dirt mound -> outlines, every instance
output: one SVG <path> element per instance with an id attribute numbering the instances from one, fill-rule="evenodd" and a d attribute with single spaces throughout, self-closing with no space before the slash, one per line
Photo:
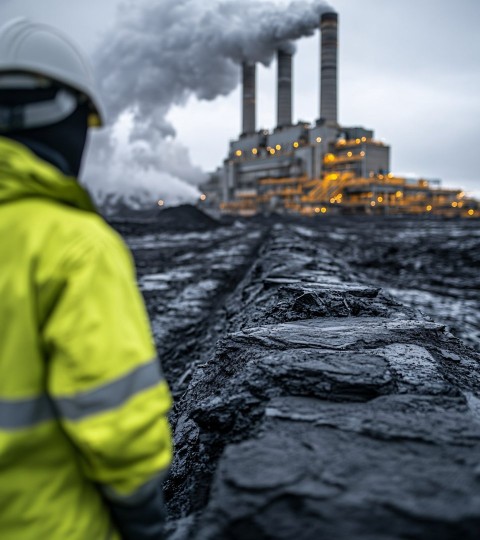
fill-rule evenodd
<path id="1" fill-rule="evenodd" d="M 171 232 L 190 232 L 212 230 L 219 226 L 219 222 L 196 207 L 188 204 L 184 204 L 176 207 L 168 207 L 163 209 L 157 208 L 146 210 L 135 210 L 130 208 L 126 208 L 114 216 L 107 217 L 108 222 L 121 234 L 126 236 L 135 235 L 153 234 L 166 231 Z"/>
<path id="2" fill-rule="evenodd" d="M 174 207 L 168 207 L 159 211 L 156 222 L 160 229 L 191 231 L 211 229 L 219 225 L 218 221 L 208 215 L 193 205 L 185 204 Z"/>

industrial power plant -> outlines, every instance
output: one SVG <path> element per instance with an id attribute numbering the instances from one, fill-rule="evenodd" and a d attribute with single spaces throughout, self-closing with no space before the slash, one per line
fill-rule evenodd
<path id="1" fill-rule="evenodd" d="M 319 24 L 321 35 L 320 88 L 320 118 L 314 123 L 292 123 L 292 53 L 286 50 L 277 50 L 277 125 L 272 131 L 264 130 L 256 131 L 256 63 L 242 63 L 242 132 L 237 140 L 231 142 L 228 156 L 202 187 L 202 199 L 211 208 L 219 208 L 222 213 L 249 216 L 259 213 L 288 213 L 304 215 L 330 214 L 429 214 L 450 217 L 480 217 L 480 202 L 469 197 L 460 189 L 441 189 L 440 181 L 396 176 L 390 171 L 390 147 L 375 138 L 374 131 L 360 126 L 346 127 L 338 124 L 338 63 L 338 14 L 329 11 L 321 16 Z"/>

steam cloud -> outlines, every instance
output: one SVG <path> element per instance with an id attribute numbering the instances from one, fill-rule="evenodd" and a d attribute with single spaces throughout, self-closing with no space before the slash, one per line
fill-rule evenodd
<path id="1" fill-rule="evenodd" d="M 270 64 L 278 48 L 294 51 L 294 40 L 313 34 L 318 27 L 321 13 L 333 10 L 325 2 L 296 0 L 287 5 L 261 0 L 175 0 L 145 0 L 121 5 L 115 25 L 105 36 L 95 56 L 97 77 L 106 106 L 109 123 L 114 126 L 93 138 L 86 180 L 97 192 L 100 185 L 94 178 L 100 176 L 104 191 L 144 192 L 156 197 L 175 192 L 188 196 L 197 193 L 195 185 L 205 179 L 205 174 L 190 161 L 188 150 L 175 140 L 175 128 L 165 117 L 173 105 L 184 105 L 191 95 L 201 100 L 212 100 L 221 95 L 229 95 L 237 86 L 240 79 L 239 63 L 246 60 Z"/>

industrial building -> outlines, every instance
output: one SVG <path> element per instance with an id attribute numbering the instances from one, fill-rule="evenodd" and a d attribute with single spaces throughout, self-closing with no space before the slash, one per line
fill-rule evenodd
<path id="1" fill-rule="evenodd" d="M 238 139 L 230 143 L 229 153 L 224 162 L 202 187 L 205 201 L 211 208 L 219 208 L 224 213 L 251 215 L 261 212 L 284 212 L 308 215 L 332 213 L 365 213 L 434 214 L 471 217 L 480 215 L 479 201 L 467 198 L 461 190 L 441 189 L 439 181 L 395 177 L 390 170 L 390 147 L 375 138 L 373 131 L 362 127 L 347 127 L 339 125 L 337 117 L 338 14 L 331 12 L 322 14 L 320 22 L 321 41 L 319 118 L 314 124 L 292 123 L 292 54 L 284 50 L 277 50 L 277 126 L 271 131 L 256 131 L 256 65 L 248 62 L 242 64 L 242 132 Z"/>

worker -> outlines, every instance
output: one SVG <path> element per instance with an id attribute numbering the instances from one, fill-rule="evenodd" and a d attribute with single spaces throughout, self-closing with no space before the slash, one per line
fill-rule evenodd
<path id="1" fill-rule="evenodd" d="M 161 483 L 171 461 L 171 438 L 167 416 L 171 403 L 170 391 L 161 373 L 143 301 L 137 288 L 131 256 L 121 239 L 96 212 L 88 193 L 77 181 L 88 128 L 103 124 L 103 113 L 89 67 L 80 51 L 63 34 L 48 26 L 18 18 L 0 29 L 0 539 L 5 540 L 87 540 L 120 539 L 149 540 L 162 538 L 163 505 Z"/>

